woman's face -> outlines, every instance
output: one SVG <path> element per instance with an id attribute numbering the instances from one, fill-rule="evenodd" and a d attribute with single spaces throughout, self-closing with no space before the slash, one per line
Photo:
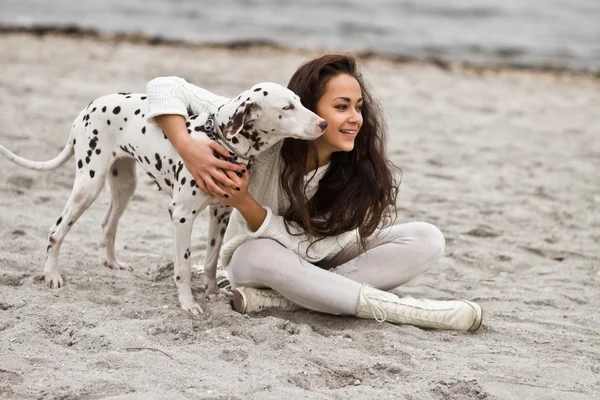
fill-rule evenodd
<path id="1" fill-rule="evenodd" d="M 363 120 L 361 112 L 362 104 L 362 93 L 361 88 L 357 80 L 353 77 L 346 74 L 339 74 L 329 80 L 326 90 L 317 103 L 315 112 L 322 118 L 326 120 L 328 124 L 324 134 L 314 141 L 320 159 L 324 161 L 328 161 L 332 153 L 341 151 L 350 152 L 354 147 L 355 138 L 361 128 Z"/>

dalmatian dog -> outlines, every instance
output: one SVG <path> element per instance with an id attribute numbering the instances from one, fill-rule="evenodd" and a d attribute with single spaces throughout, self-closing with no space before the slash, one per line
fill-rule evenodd
<path id="1" fill-rule="evenodd" d="M 50 229 L 44 272 L 46 285 L 50 288 L 58 288 L 64 285 L 59 268 L 59 251 L 65 237 L 75 222 L 95 200 L 108 180 L 111 194 L 111 201 L 102 224 L 106 249 L 106 266 L 113 269 L 131 269 L 118 260 L 115 251 L 115 239 L 118 222 L 136 188 L 136 167 L 138 163 L 159 188 L 172 198 L 167 210 L 171 217 L 174 234 L 174 274 L 180 306 L 196 316 L 203 311 L 195 301 L 191 291 L 191 260 L 190 247 L 192 228 L 195 217 L 209 205 L 210 211 L 208 242 L 205 263 L 205 280 L 206 294 L 211 298 L 219 297 L 216 275 L 218 254 L 231 210 L 215 198 L 200 191 L 197 184 L 179 156 L 159 127 L 146 121 L 144 112 L 148 109 L 147 98 L 144 94 L 118 93 L 101 97 L 91 102 L 75 119 L 67 142 L 61 153 L 50 161 L 38 162 L 25 159 L 0 146 L 0 153 L 16 164 L 30 169 L 47 171 L 58 168 L 74 155 L 77 167 L 73 190 L 62 213 Z M 203 113 L 186 117 L 187 132 L 194 138 L 216 140 L 230 150 L 230 162 L 246 164 L 250 168 L 260 153 L 286 137 L 311 140 L 323 134 L 327 122 L 303 106 L 298 96 L 288 89 L 277 84 L 268 82 L 258 84 L 222 105 L 212 114 Z"/>

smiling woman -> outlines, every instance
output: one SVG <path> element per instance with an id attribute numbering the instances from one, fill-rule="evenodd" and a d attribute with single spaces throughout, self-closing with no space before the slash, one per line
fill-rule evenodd
<path id="1" fill-rule="evenodd" d="M 261 155 L 254 166 L 252 177 L 227 170 L 210 175 L 213 182 L 204 182 L 203 187 L 212 191 L 213 183 L 221 203 L 234 208 L 224 235 L 221 253 L 222 262 L 228 269 L 234 295 L 233 308 L 240 312 L 250 312 L 268 308 L 295 310 L 302 308 L 332 314 L 353 315 L 358 317 L 442 329 L 477 330 L 483 321 L 480 305 L 467 301 L 438 301 L 401 298 L 387 291 L 403 284 L 429 268 L 443 255 L 445 243 L 441 230 L 429 223 L 417 222 L 392 225 L 398 186 L 391 163 L 386 156 L 386 128 L 379 105 L 371 96 L 352 56 L 329 54 L 302 64 L 291 79 L 287 87 L 299 96 L 303 106 L 327 121 L 324 134 L 312 141 L 289 138 Z M 149 98 L 153 115 L 180 114 L 180 123 L 168 126 L 161 124 L 168 137 L 187 136 L 182 115 L 191 102 L 203 102 L 215 96 L 184 81 L 178 90 L 155 88 L 154 92 L 165 94 L 161 99 Z M 196 164 L 200 170 L 214 164 L 211 152 L 199 152 L 208 144 L 197 143 L 199 161 L 182 154 L 186 166 Z M 182 126 L 182 132 L 171 132 L 172 126 Z"/>

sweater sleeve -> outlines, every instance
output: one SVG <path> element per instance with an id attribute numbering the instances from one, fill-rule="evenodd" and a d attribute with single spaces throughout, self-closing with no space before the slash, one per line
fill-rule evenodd
<path id="1" fill-rule="evenodd" d="M 313 262 L 323 260 L 329 256 L 337 254 L 347 246 L 358 241 L 357 231 L 351 231 L 337 236 L 327 237 L 314 243 L 314 245 L 310 246 L 311 242 L 306 234 L 300 229 L 293 224 L 289 224 L 290 233 L 287 232 L 283 216 L 274 215 L 272 211 L 269 207 L 263 207 L 267 211 L 267 215 L 262 225 L 253 233 L 244 222 L 244 228 L 246 235 L 252 238 L 267 238 L 275 240 L 285 247 L 291 250 L 308 261 Z"/>
<path id="2" fill-rule="evenodd" d="M 173 114 L 187 116 L 189 110 L 196 114 L 203 112 L 215 112 L 219 106 L 227 102 L 228 99 L 189 83 L 182 78 L 173 76 L 169 77 L 159 77 L 152 80 L 147 84 L 146 89 L 148 97 L 148 105 L 149 109 L 146 117 L 149 122 L 155 123 L 154 117 L 167 114 Z"/>

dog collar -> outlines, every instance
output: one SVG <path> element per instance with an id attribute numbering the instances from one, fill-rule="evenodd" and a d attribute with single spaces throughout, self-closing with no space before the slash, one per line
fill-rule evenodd
<path id="1" fill-rule="evenodd" d="M 217 158 L 221 158 L 231 162 L 237 162 L 238 158 L 243 160 L 247 162 L 251 160 L 251 157 L 246 156 L 239 153 L 237 149 L 233 148 L 225 138 L 222 133 L 220 129 L 216 123 L 216 118 L 214 113 L 209 115 L 206 122 L 204 126 L 206 134 L 210 139 L 215 141 L 225 146 L 230 152 L 230 154 L 234 155 L 230 158 L 226 158 L 221 156 L 215 152 L 215 156 L 217 156 Z"/>

